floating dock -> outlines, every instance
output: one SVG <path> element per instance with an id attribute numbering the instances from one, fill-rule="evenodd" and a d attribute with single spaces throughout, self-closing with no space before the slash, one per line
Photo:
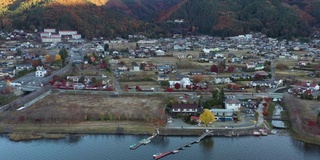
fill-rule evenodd
<path id="1" fill-rule="evenodd" d="M 191 145 L 195 143 L 199 143 L 202 139 L 212 133 L 214 131 L 207 131 L 200 136 L 194 140 L 186 143 L 172 150 L 162 153 L 158 153 L 153 155 L 153 158 L 156 160 L 160 159 L 171 154 L 179 153 L 176 151 L 182 150 L 186 147 L 190 147 Z"/>
<path id="2" fill-rule="evenodd" d="M 130 145 L 130 149 L 133 150 L 134 150 L 140 147 L 140 146 L 148 144 L 151 140 L 152 139 L 158 135 L 159 133 L 158 129 L 156 134 L 155 132 L 152 136 L 151 136 L 145 139 L 140 140 L 137 144 Z"/>

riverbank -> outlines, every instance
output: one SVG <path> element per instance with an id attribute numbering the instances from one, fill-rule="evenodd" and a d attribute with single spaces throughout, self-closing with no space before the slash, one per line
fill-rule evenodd
<path id="1" fill-rule="evenodd" d="M 296 140 L 307 143 L 311 144 L 320 145 L 320 136 L 318 137 L 314 136 L 310 136 L 302 134 L 298 134 L 294 132 L 291 129 L 290 135 Z"/>
<path id="2" fill-rule="evenodd" d="M 159 129 L 160 133 L 159 135 L 166 136 L 199 136 L 208 129 L 214 130 L 212 136 L 225 136 L 229 137 L 236 136 L 248 136 L 253 135 L 253 131 L 257 131 L 259 129 L 257 128 L 240 129 L 232 128 L 224 129 L 199 127 L 195 128 L 167 128 L 160 126 L 155 126 L 150 123 L 132 122 L 127 121 L 123 122 L 114 121 L 110 122 L 91 121 L 89 122 L 83 122 L 75 124 L 35 124 L 0 124 L 0 133 L 8 133 L 10 139 L 14 141 L 29 140 L 45 138 L 49 139 L 56 138 L 63 138 L 69 134 L 114 134 L 137 135 L 143 135 L 147 134 L 150 135 L 156 132 L 156 129 Z"/>
<path id="3" fill-rule="evenodd" d="M 24 141 L 28 140 L 45 139 L 59 139 L 64 138 L 68 135 L 66 134 L 56 134 L 40 133 L 11 133 L 9 134 L 8 135 L 10 140 L 15 141 Z"/>

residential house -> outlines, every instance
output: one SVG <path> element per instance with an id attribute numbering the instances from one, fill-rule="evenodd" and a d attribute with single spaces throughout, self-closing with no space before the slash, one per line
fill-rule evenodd
<path id="1" fill-rule="evenodd" d="M 68 75 L 67 80 L 74 82 L 79 82 L 80 77 L 78 76 L 69 76 Z"/>
<path id="2" fill-rule="evenodd" d="M 189 114 L 189 115 L 197 113 L 199 109 L 198 104 L 174 104 L 173 103 L 172 108 L 171 110 L 172 114 L 176 114 L 180 113 L 185 114 Z"/>
<path id="3" fill-rule="evenodd" d="M 44 66 L 37 66 L 36 69 L 35 76 L 38 77 L 44 77 L 47 73 L 47 71 L 42 67 Z"/>
<path id="4" fill-rule="evenodd" d="M 248 70 L 249 69 L 254 69 L 256 65 L 256 63 L 252 62 L 250 62 L 246 64 Z"/>
<path id="5" fill-rule="evenodd" d="M 166 75 L 159 75 L 157 79 L 158 83 L 160 81 L 169 81 L 169 77 Z"/>
<path id="6" fill-rule="evenodd" d="M 140 71 L 140 66 L 138 65 L 134 65 L 133 67 L 133 71 Z"/>
<path id="7" fill-rule="evenodd" d="M 167 65 L 158 65 L 157 68 L 158 71 L 171 71 L 172 70 L 171 66 Z"/>
<path id="8" fill-rule="evenodd" d="M 211 111 L 215 116 L 216 117 L 232 117 L 235 112 L 234 110 L 230 109 L 211 109 Z"/>
<path id="9" fill-rule="evenodd" d="M 15 73 L 15 70 L 12 68 L 3 68 L 1 72 L 3 73 L 1 73 L 2 77 L 10 76 L 8 77 L 14 77 Z"/>
<path id="10" fill-rule="evenodd" d="M 162 50 L 156 50 L 155 53 L 156 56 L 165 56 L 165 52 Z"/>
<path id="11" fill-rule="evenodd" d="M 263 87 L 261 86 L 272 88 L 276 88 L 277 86 L 277 84 L 273 81 L 252 81 L 247 85 L 253 87 L 259 86 Z"/>
<path id="12" fill-rule="evenodd" d="M 191 85 L 192 83 L 190 79 L 188 78 L 183 78 L 179 81 L 169 81 L 171 89 L 172 88 L 174 88 L 174 86 L 177 82 L 178 83 L 181 85 L 181 88 L 186 88 L 187 85 Z"/>
<path id="13" fill-rule="evenodd" d="M 230 99 L 226 99 L 225 102 L 225 109 L 231 109 L 229 110 L 239 111 L 241 108 L 241 103 L 238 99 L 232 98 Z"/>
<path id="14" fill-rule="evenodd" d="M 301 66 L 307 66 L 307 65 L 309 62 L 302 60 L 298 62 L 298 65 Z"/>
<path id="15" fill-rule="evenodd" d="M 156 68 L 156 66 L 155 65 L 151 63 L 147 63 L 143 68 L 143 70 L 148 71 L 155 70 Z"/>
<path id="16" fill-rule="evenodd" d="M 233 81 L 229 78 L 231 77 L 215 77 L 213 83 L 217 84 L 226 83 L 227 84 L 232 82 Z"/>
<path id="17" fill-rule="evenodd" d="M 260 63 L 259 63 L 255 65 L 254 69 L 257 70 L 263 70 L 264 69 L 264 65 Z"/>
<path id="18" fill-rule="evenodd" d="M 33 68 L 32 64 L 16 64 L 16 69 L 17 71 L 26 70 L 31 70 Z"/>
<path id="19" fill-rule="evenodd" d="M 129 70 L 128 69 L 125 65 L 118 65 L 118 70 L 125 71 Z"/>
<path id="20" fill-rule="evenodd" d="M 268 76 L 269 74 L 267 72 L 263 71 L 255 71 L 254 73 L 255 77 L 256 75 L 261 76 Z"/>
<path id="21" fill-rule="evenodd" d="M 232 63 L 241 63 L 242 61 L 242 59 L 238 57 L 233 57 L 231 60 Z"/>
<path id="22" fill-rule="evenodd" d="M 195 71 L 191 71 L 190 70 L 189 75 L 203 75 L 205 71 L 201 70 L 193 70 Z"/>

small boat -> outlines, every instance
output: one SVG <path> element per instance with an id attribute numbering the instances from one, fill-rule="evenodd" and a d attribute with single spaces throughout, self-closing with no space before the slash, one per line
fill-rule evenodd
<path id="1" fill-rule="evenodd" d="M 132 144 L 131 146 L 130 144 L 130 149 L 134 148 L 136 145 L 137 144 Z"/>
<path id="2" fill-rule="evenodd" d="M 261 132 L 261 135 L 266 136 L 269 134 L 266 132 Z"/>
<path id="3" fill-rule="evenodd" d="M 266 136 L 268 133 L 269 132 L 265 129 L 259 129 L 259 133 L 260 131 L 261 135 Z"/>
<path id="4" fill-rule="evenodd" d="M 173 150 L 172 153 L 175 154 L 179 152 L 179 150 Z"/>
<path id="5" fill-rule="evenodd" d="M 154 158 L 157 157 L 163 153 L 157 152 L 159 153 L 154 154 L 153 156 Z"/>
<path id="6" fill-rule="evenodd" d="M 261 134 L 261 132 L 255 131 L 253 133 L 254 136 L 260 136 Z"/>
<path id="7" fill-rule="evenodd" d="M 141 139 L 143 140 L 139 141 L 140 143 L 145 145 L 149 143 L 151 141 L 148 139 Z"/>
<path id="8" fill-rule="evenodd" d="M 191 144 L 189 144 L 184 147 L 191 147 Z"/>

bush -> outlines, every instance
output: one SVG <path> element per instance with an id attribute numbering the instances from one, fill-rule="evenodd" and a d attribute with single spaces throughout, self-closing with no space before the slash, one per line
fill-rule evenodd
<path id="1" fill-rule="evenodd" d="M 271 114 L 267 111 L 263 111 L 262 115 L 263 113 L 263 117 L 264 115 L 266 117 L 270 115 Z"/>
<path id="2" fill-rule="evenodd" d="M 283 70 L 287 70 L 290 68 L 288 66 L 282 63 L 278 63 L 275 67 L 276 69 Z"/>

